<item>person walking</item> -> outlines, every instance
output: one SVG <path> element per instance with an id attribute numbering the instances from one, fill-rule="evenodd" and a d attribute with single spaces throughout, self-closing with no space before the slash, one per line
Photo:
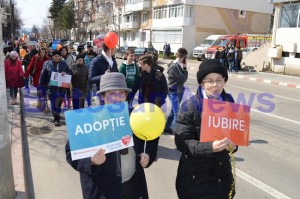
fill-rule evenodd
<path id="1" fill-rule="evenodd" d="M 227 59 L 229 67 L 229 76 L 233 73 L 231 72 L 235 72 L 235 51 L 233 46 L 231 47 L 230 48 L 227 54 Z"/>
<path id="2" fill-rule="evenodd" d="M 132 99 L 137 91 L 139 91 L 138 100 L 138 104 L 145 103 L 151 103 L 156 105 L 160 107 L 165 103 L 168 92 L 168 88 L 166 79 L 163 73 L 157 68 L 154 65 L 153 57 L 150 55 L 144 55 L 139 58 L 139 63 L 141 70 L 139 77 L 138 83 L 134 86 L 132 93 L 131 91 L 131 96 L 129 96 L 129 99 Z"/>
<path id="3" fill-rule="evenodd" d="M 169 56 L 171 52 L 171 48 L 169 43 L 168 45 L 167 41 L 163 47 L 164 57 L 165 60 L 166 58 L 169 59 Z"/>
<path id="4" fill-rule="evenodd" d="M 203 99 L 210 99 L 222 101 L 234 102 L 233 97 L 229 94 L 225 92 L 224 87 L 228 77 L 227 71 L 217 59 L 209 59 L 200 64 L 197 76 L 198 89 L 196 94 L 182 104 L 178 115 L 175 136 L 175 142 L 177 149 L 182 153 L 179 162 L 176 180 L 176 186 L 177 194 L 179 199 L 197 199 L 201 198 L 214 199 L 218 199 L 233 198 L 235 194 L 235 188 L 230 159 L 229 154 L 229 150 L 236 152 L 238 148 L 232 141 L 227 138 L 216 140 L 212 142 L 202 142 L 199 140 L 201 133 L 201 118 Z"/>
<path id="5" fill-rule="evenodd" d="M 164 132 L 169 134 L 174 135 L 174 133 L 171 127 L 173 122 L 177 121 L 176 120 L 180 105 L 180 104 L 182 100 L 185 88 L 184 89 L 184 84 L 187 80 L 188 76 L 188 72 L 187 68 L 186 57 L 188 53 L 186 49 L 184 48 L 179 48 L 177 51 L 176 56 L 176 60 L 169 65 L 167 70 L 168 76 L 168 96 L 171 102 L 171 107 L 172 107 L 165 126 Z"/>
<path id="6" fill-rule="evenodd" d="M 41 94 L 45 94 L 46 92 L 44 91 L 48 90 L 49 98 L 51 102 L 51 108 L 54 119 L 54 123 L 56 127 L 61 125 L 60 120 L 60 115 L 62 102 L 64 98 L 66 92 L 66 88 L 61 87 L 57 86 L 49 85 L 51 77 L 52 72 L 62 73 L 60 74 L 63 76 L 67 74 L 72 76 L 72 72 L 71 70 L 66 63 L 66 62 L 61 60 L 61 52 L 58 50 L 54 50 L 52 56 L 52 60 L 47 61 L 45 62 L 40 76 L 39 85 L 39 89 Z"/>
<path id="7" fill-rule="evenodd" d="M 66 46 L 62 46 L 60 52 L 61 50 L 61 54 L 62 60 L 64 60 L 67 64 L 70 69 L 71 67 L 71 66 L 74 62 L 73 57 L 69 54 L 68 49 Z M 71 92 L 70 88 L 67 88 L 66 90 L 66 94 L 64 99 L 63 102 L 64 107 L 72 108 L 71 107 Z"/>
<path id="8" fill-rule="evenodd" d="M 88 69 L 89 72 L 90 64 L 95 57 L 98 56 L 92 51 L 94 50 L 90 50 L 84 58 L 84 62 Z M 92 104 L 92 97 L 96 95 L 96 91 L 94 91 L 94 87 L 90 85 L 89 84 L 89 89 L 86 99 L 88 106 L 91 106 Z"/>
<path id="9" fill-rule="evenodd" d="M 24 56 L 25 57 L 21 57 L 22 63 L 22 64 L 24 67 L 24 71 L 25 73 L 28 69 L 28 67 L 31 61 L 31 57 L 32 58 L 28 52 L 26 44 L 23 44 L 21 48 L 22 49 L 24 49 L 26 53 Z M 24 87 L 26 94 L 28 94 L 29 96 L 30 92 L 29 83 L 29 79 L 27 78 L 25 79 L 24 80 Z"/>
<path id="10" fill-rule="evenodd" d="M 126 52 L 127 60 L 120 64 L 119 69 L 118 67 L 119 72 L 123 74 L 125 77 L 127 85 L 128 88 L 133 89 L 133 88 L 138 82 L 140 70 L 139 71 L 139 66 L 135 61 L 135 55 L 134 50 L 130 49 L 129 48 Z M 129 94 L 126 99 L 130 108 L 132 105 L 132 103 L 134 98 L 133 93 L 129 93 Z"/>
<path id="11" fill-rule="evenodd" d="M 88 79 L 88 68 L 84 63 L 84 59 L 82 55 L 81 56 L 77 56 L 77 62 L 71 65 L 71 69 L 73 73 L 71 81 L 72 85 L 72 89 L 71 89 L 73 104 L 73 109 L 76 110 L 74 109 L 84 108 L 84 105 L 85 99 L 89 90 Z"/>
<path id="12" fill-rule="evenodd" d="M 30 62 L 26 71 L 24 75 L 24 78 L 29 78 L 29 75 L 32 76 L 33 80 L 33 86 L 36 87 L 36 88 L 38 92 L 38 90 L 39 81 L 41 73 L 43 66 L 44 63 L 50 59 L 46 54 L 46 50 L 45 48 L 41 48 L 38 53 L 38 54 L 33 57 Z M 39 95 L 39 92 L 38 93 Z"/>
<path id="13" fill-rule="evenodd" d="M 119 72 L 116 60 L 114 56 L 116 51 L 116 48 L 111 48 L 113 49 L 108 48 L 104 42 L 102 46 L 103 50 L 102 53 L 93 59 L 91 63 L 90 62 L 89 73 L 89 82 L 92 87 L 94 83 L 96 86 L 97 92 L 100 88 L 99 86 L 100 84 L 100 79 L 102 75 L 103 75 L 107 72 Z"/>
<path id="14" fill-rule="evenodd" d="M 4 63 L 5 73 L 6 89 L 7 87 L 10 91 L 10 103 L 11 105 L 15 105 L 17 102 L 16 98 L 17 100 L 18 89 L 23 87 L 24 86 L 24 82 L 23 78 L 24 72 L 22 68 L 22 63 L 19 59 L 18 61 L 18 54 L 16 51 L 12 51 L 8 54 L 10 54 L 10 58 L 5 60 Z"/>
<path id="15" fill-rule="evenodd" d="M 86 158 L 72 161 L 69 140 L 67 143 L 65 148 L 66 158 L 67 162 L 77 171 L 80 173 L 80 179 L 83 199 L 149 199 L 144 168 L 149 168 L 156 158 L 158 145 L 158 139 L 151 141 L 147 141 L 147 146 L 144 153 L 144 141 L 138 138 L 133 133 L 134 146 L 118 151 L 112 152 L 105 154 L 105 149 L 100 149 L 90 158 Z M 101 76 L 100 87 L 98 93 L 104 101 L 104 104 L 112 104 L 118 102 L 124 102 L 126 99 L 126 95 L 132 90 L 128 88 L 127 89 L 125 77 L 123 74 L 116 72 L 110 72 Z"/>

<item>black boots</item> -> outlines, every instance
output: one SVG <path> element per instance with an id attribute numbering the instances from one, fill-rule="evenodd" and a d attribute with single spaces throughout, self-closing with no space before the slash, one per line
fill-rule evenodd
<path id="1" fill-rule="evenodd" d="M 54 117 L 54 122 L 55 126 L 60 126 L 61 125 L 60 120 L 60 114 L 58 113 L 52 112 L 52 113 Z"/>
<path id="2" fill-rule="evenodd" d="M 170 128 L 166 129 L 164 129 L 164 133 L 167 134 L 171 135 L 175 135 L 174 131 Z"/>

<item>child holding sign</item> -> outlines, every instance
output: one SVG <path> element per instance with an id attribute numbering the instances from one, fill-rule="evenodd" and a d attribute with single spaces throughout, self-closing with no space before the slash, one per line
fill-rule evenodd
<path id="1" fill-rule="evenodd" d="M 80 172 L 80 177 L 83 196 L 84 199 L 140 199 L 138 198 L 149 199 L 148 194 L 146 180 L 143 168 L 147 168 L 152 164 L 156 157 L 158 144 L 158 139 L 152 141 L 148 141 L 146 150 L 144 154 L 144 141 L 134 136 L 133 135 L 134 146 L 126 149 L 105 154 L 104 150 L 100 149 L 90 158 L 86 158 L 72 161 L 71 156 L 71 152 L 69 142 L 66 145 L 66 158 L 69 164 L 76 170 Z M 126 95 L 132 90 L 127 88 L 125 77 L 123 74 L 116 72 L 110 72 L 101 76 L 100 89 L 97 93 L 101 95 L 101 97 L 105 104 L 111 104 L 126 101 Z"/>
<path id="2" fill-rule="evenodd" d="M 179 199 L 189 199 L 208 198 L 212 199 L 227 198 L 232 198 L 235 194 L 234 180 L 231 168 L 230 158 L 228 154 L 229 150 L 237 151 L 237 147 L 232 141 L 227 138 L 216 140 L 212 142 L 201 142 L 200 138 L 201 132 L 201 114 L 203 111 L 203 99 L 209 99 L 232 102 L 234 101 L 231 95 L 226 93 L 224 89 L 225 83 L 228 79 L 228 75 L 225 67 L 222 66 L 218 60 L 211 59 L 201 63 L 197 75 L 197 80 L 199 85 L 197 94 L 193 96 L 182 104 L 178 116 L 176 126 L 175 143 L 178 150 L 182 152 L 178 168 L 176 183 L 177 192 Z"/>

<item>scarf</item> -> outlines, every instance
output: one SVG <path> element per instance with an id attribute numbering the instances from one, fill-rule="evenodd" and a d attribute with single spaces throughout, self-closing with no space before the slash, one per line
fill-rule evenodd
<path id="1" fill-rule="evenodd" d="M 105 51 L 102 50 L 102 53 L 104 57 L 105 57 L 109 64 L 109 70 L 112 69 L 113 63 L 112 57 L 107 56 L 107 53 L 106 55 Z"/>

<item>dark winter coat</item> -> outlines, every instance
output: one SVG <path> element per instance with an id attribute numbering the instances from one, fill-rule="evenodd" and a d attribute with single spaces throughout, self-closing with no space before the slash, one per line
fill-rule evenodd
<path id="1" fill-rule="evenodd" d="M 178 149 L 182 154 L 179 163 L 177 174 L 176 185 L 177 193 L 180 199 L 223 199 L 227 198 L 230 191 L 233 180 L 233 177 L 231 169 L 230 157 L 225 149 L 223 152 L 213 152 L 212 146 L 212 142 L 199 142 L 200 138 L 201 118 L 203 98 L 201 90 L 199 86 L 198 93 L 182 104 L 177 118 L 176 125 L 175 143 Z M 224 92 L 223 90 L 222 97 L 225 101 L 233 102 L 234 101 L 231 95 Z"/>
<path id="2" fill-rule="evenodd" d="M 139 92 L 138 100 L 139 104 L 148 102 L 156 105 L 160 107 L 164 104 L 168 93 L 168 90 L 166 78 L 162 72 L 157 68 L 156 67 L 152 67 L 150 73 L 148 73 L 145 71 L 141 72 L 139 77 L 138 82 L 133 89 L 131 93 L 133 96 L 130 97 L 134 97 L 134 95 L 138 90 Z"/>
<path id="3" fill-rule="evenodd" d="M 24 86 L 24 83 L 23 78 L 24 72 L 22 68 L 22 62 L 19 60 L 15 60 L 15 63 L 13 64 L 10 59 L 6 59 L 4 63 L 5 67 L 5 72 L 6 88 L 20 88 Z"/>
<path id="4" fill-rule="evenodd" d="M 71 68 L 74 74 L 73 74 L 71 82 L 72 84 L 72 93 L 74 97 L 74 94 L 78 94 L 80 95 L 76 97 L 82 96 L 86 97 L 87 96 L 88 88 L 88 68 L 85 64 L 79 65 L 75 63 L 76 64 L 71 65 Z"/>
<path id="5" fill-rule="evenodd" d="M 31 57 L 27 52 L 22 61 L 22 63 L 23 67 L 24 65 L 24 72 L 26 72 L 28 68 L 28 64 L 29 66 L 31 59 Z"/>
<path id="6" fill-rule="evenodd" d="M 187 80 L 188 76 L 188 72 L 187 70 L 183 70 L 179 63 L 175 62 L 173 63 L 171 63 L 168 67 L 167 74 L 168 72 L 168 87 L 169 89 L 174 91 L 183 92 L 184 86 L 184 84 Z"/>
<path id="7" fill-rule="evenodd" d="M 44 63 L 40 77 L 39 84 L 39 88 L 42 89 L 48 89 L 48 94 L 60 93 L 64 93 L 66 92 L 66 88 L 59 87 L 55 86 L 49 86 L 49 84 L 51 77 L 51 73 L 53 72 L 57 72 L 61 73 L 64 72 L 69 75 L 71 75 L 73 74 L 71 69 L 68 66 L 65 61 L 59 61 L 58 66 L 58 70 L 57 68 L 52 60 L 49 60 Z"/>
<path id="8" fill-rule="evenodd" d="M 118 70 L 117 63 L 114 57 L 112 57 L 113 62 L 113 66 L 110 68 L 108 61 L 106 59 L 103 54 L 101 54 L 94 58 L 90 64 L 89 71 L 89 81 L 90 85 L 96 84 L 95 85 L 97 86 L 97 90 L 99 90 L 100 80 L 101 77 L 106 71 L 110 69 L 111 72 L 119 72 Z"/>
<path id="9" fill-rule="evenodd" d="M 39 55 L 35 55 L 31 60 L 31 61 L 24 75 L 27 79 L 31 73 L 34 69 L 35 66 L 36 68 L 36 70 L 33 76 L 33 85 L 36 87 L 38 87 L 40 77 L 43 66 L 44 63 L 50 59 L 48 56 L 44 56 L 43 60 Z"/>
<path id="10" fill-rule="evenodd" d="M 121 191 L 122 187 L 121 176 L 121 156 L 119 151 L 113 152 L 106 154 L 106 161 L 101 165 L 91 165 L 91 158 L 87 158 L 79 160 L 72 161 L 69 142 L 67 142 L 65 149 L 67 162 L 72 166 L 75 170 L 80 172 L 80 177 L 83 199 L 121 199 Z M 139 154 L 143 153 L 144 141 L 141 140 L 134 136 L 134 148 L 136 155 L 136 169 L 134 175 L 134 190 L 137 190 L 138 198 L 149 199 L 148 194 L 146 180 L 144 170 L 139 163 L 140 159 Z M 158 139 L 151 141 L 147 141 L 146 153 L 150 156 L 149 164 L 146 166 L 149 167 L 156 158 L 157 152 L 158 143 Z"/>

